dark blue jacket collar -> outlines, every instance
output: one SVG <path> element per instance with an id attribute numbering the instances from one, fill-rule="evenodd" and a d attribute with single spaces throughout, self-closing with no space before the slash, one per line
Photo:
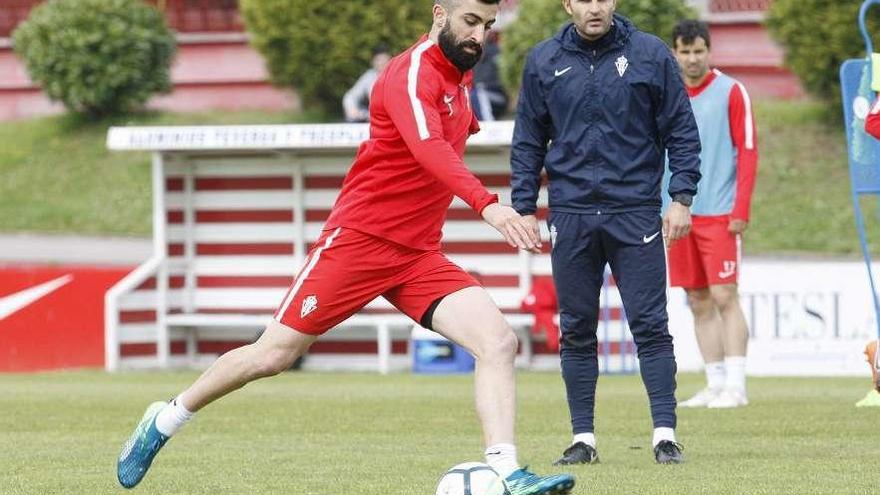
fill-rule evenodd
<path id="1" fill-rule="evenodd" d="M 624 46 L 632 35 L 637 29 L 629 19 L 615 12 L 611 28 L 602 38 L 595 41 L 588 41 L 579 35 L 573 22 L 566 24 L 554 37 L 563 47 L 568 50 L 585 52 L 597 50 L 603 51 Z"/>

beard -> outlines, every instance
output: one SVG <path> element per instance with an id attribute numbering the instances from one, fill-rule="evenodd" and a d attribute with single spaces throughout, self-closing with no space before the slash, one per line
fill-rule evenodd
<path id="1" fill-rule="evenodd" d="M 482 55 L 482 46 L 476 42 L 470 41 L 466 41 L 458 42 L 452 33 L 450 24 L 446 24 L 439 34 L 438 39 L 440 47 L 444 54 L 461 72 L 465 72 L 473 68 L 479 61 Z M 473 54 L 464 49 L 469 48 L 473 50 Z"/>

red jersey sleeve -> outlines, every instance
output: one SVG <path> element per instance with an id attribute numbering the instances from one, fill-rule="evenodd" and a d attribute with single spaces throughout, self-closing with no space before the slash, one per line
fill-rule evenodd
<path id="1" fill-rule="evenodd" d="M 758 157 L 756 128 L 749 95 L 741 83 L 736 83 L 731 89 L 729 97 L 729 113 L 731 138 L 737 152 L 736 175 L 736 190 L 734 204 L 731 214 L 732 218 L 749 221 L 751 200 L 756 178 Z"/>
<path id="2" fill-rule="evenodd" d="M 866 119 L 865 126 L 865 131 L 873 137 L 880 139 L 880 94 L 875 101 Z"/>
<path id="3" fill-rule="evenodd" d="M 422 53 L 417 49 L 412 52 L 410 64 L 403 65 L 399 74 L 390 74 L 384 87 L 387 112 L 416 161 L 451 191 L 479 213 L 488 205 L 498 201 L 497 195 L 491 194 L 465 165 L 461 157 L 444 137 L 439 107 L 444 96 L 441 77 L 427 63 L 421 64 Z"/>

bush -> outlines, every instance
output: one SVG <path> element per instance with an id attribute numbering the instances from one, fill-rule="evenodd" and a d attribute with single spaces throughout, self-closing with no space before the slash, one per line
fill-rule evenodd
<path id="1" fill-rule="evenodd" d="M 97 116 L 128 111 L 141 107 L 152 95 L 169 91 L 171 87 L 169 68 L 176 49 L 174 36 L 167 27 L 162 14 L 140 0 L 51 0 L 33 10 L 29 17 L 13 34 L 13 48 L 23 60 L 32 80 L 39 84 L 52 100 L 60 101 L 71 111 Z"/>
<path id="2" fill-rule="evenodd" d="M 526 56 L 533 46 L 542 40 L 554 35 L 562 25 L 570 21 L 570 17 L 565 11 L 559 0 L 520 0 L 517 19 L 503 32 L 500 62 L 503 82 L 513 95 L 518 91 Z M 668 42 L 675 24 L 679 19 L 693 17 L 697 14 L 684 4 L 684 0 L 624 0 L 619 2 L 617 11 L 631 20 L 640 30 L 654 34 Z"/>
<path id="3" fill-rule="evenodd" d="M 297 0 L 240 0 L 240 6 L 252 43 L 265 59 L 273 81 L 276 85 L 295 88 L 307 107 L 314 107 L 336 114 L 341 113 L 341 99 L 344 93 L 370 65 L 373 49 L 380 45 L 387 46 L 394 55 L 411 45 L 431 27 L 431 3 L 424 0 L 376 0 L 369 2 L 316 2 Z"/>
<path id="4" fill-rule="evenodd" d="M 857 23 L 860 2 L 830 2 L 826 0 L 775 0 L 769 10 L 766 25 L 772 36 L 786 48 L 786 63 L 801 81 L 807 91 L 825 101 L 836 105 L 840 97 L 839 68 L 845 59 L 866 57 L 865 48 Z M 877 28 L 878 8 L 870 11 L 869 19 L 872 33 Z"/>

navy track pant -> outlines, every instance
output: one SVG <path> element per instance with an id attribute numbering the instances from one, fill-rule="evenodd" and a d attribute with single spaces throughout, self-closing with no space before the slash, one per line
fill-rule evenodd
<path id="1" fill-rule="evenodd" d="M 616 281 L 637 349 L 641 373 L 649 398 L 654 427 L 676 427 L 675 377 L 676 369 L 672 338 L 668 331 L 666 270 L 665 249 L 661 231 L 662 221 L 657 211 L 640 211 L 612 214 L 575 214 L 552 211 L 548 221 L 553 245 L 551 254 L 553 275 L 559 302 L 561 330 L 560 352 L 562 369 L 574 433 L 594 432 L 595 391 L 598 375 L 597 330 L 600 313 L 600 292 L 607 262 Z"/>

